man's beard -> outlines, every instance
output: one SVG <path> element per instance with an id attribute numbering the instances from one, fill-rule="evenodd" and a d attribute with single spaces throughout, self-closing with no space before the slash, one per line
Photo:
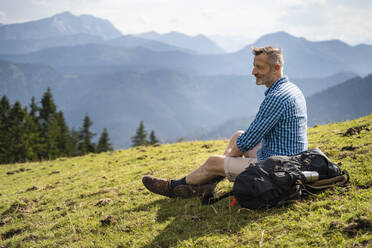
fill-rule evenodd
<path id="1" fill-rule="evenodd" d="M 270 67 L 270 68 L 269 72 L 265 74 L 260 76 L 258 82 L 258 80 L 256 76 L 256 85 L 265 85 L 269 84 L 273 81 L 272 72 L 273 68 Z"/>
<path id="2" fill-rule="evenodd" d="M 272 78 L 270 76 L 266 75 L 265 76 L 258 78 L 256 76 L 256 85 L 264 85 L 268 84 L 272 82 Z"/>

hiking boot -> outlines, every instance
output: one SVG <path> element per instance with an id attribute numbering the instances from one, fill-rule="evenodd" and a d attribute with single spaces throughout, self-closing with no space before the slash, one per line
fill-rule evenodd
<path id="1" fill-rule="evenodd" d="M 170 185 L 170 180 L 167 180 L 159 178 L 153 177 L 154 176 L 145 175 L 142 179 L 142 181 L 145 187 L 150 191 L 154 193 L 158 194 L 172 198 L 174 198 L 176 197 Z"/>
<path id="2" fill-rule="evenodd" d="M 184 198 L 201 197 L 205 196 L 205 195 L 213 193 L 214 189 L 215 189 L 216 183 L 210 183 L 212 184 L 196 185 L 191 185 L 185 184 L 176 186 L 173 190 L 174 193 L 176 197 Z"/>

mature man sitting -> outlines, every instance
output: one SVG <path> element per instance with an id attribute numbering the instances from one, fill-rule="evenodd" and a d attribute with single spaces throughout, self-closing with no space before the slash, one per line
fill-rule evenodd
<path id="1" fill-rule="evenodd" d="M 187 198 L 204 194 L 213 190 L 214 186 L 221 178 L 226 177 L 231 181 L 234 181 L 237 175 L 244 171 L 250 164 L 258 161 L 262 161 L 271 156 L 277 156 L 284 155 L 289 156 L 294 155 L 307 149 L 308 145 L 307 136 L 307 121 L 306 104 L 305 99 L 300 89 L 295 85 L 289 81 L 287 77 L 283 77 L 283 68 L 284 60 L 280 49 L 272 47 L 265 47 L 261 48 L 253 48 L 254 60 L 252 73 L 256 78 L 256 85 L 266 85 L 265 97 L 254 120 L 245 132 L 241 131 L 236 132 L 232 137 L 226 150 L 224 155 L 214 155 L 210 157 L 199 167 L 186 176 L 178 180 L 167 180 L 145 175 L 142 180 L 146 188 L 155 193 L 169 197 L 178 197 Z"/>

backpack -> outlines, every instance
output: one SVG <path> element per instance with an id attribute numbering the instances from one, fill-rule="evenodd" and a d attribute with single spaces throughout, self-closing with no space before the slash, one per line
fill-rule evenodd
<path id="1" fill-rule="evenodd" d="M 237 201 L 242 208 L 257 209 L 271 207 L 278 207 L 316 192 L 333 186 L 346 184 L 349 180 L 349 175 L 346 170 L 341 171 L 339 167 L 330 161 L 328 157 L 319 149 L 315 148 L 310 150 L 305 151 L 293 156 L 276 156 L 270 157 L 262 162 L 252 164 L 237 176 L 233 186 L 233 190 L 217 198 L 212 193 L 205 195 L 202 199 L 202 204 L 212 204 L 222 199 L 232 195 L 234 196 L 232 207 Z M 309 171 L 313 175 L 317 175 L 319 179 L 314 182 L 307 177 Z"/>

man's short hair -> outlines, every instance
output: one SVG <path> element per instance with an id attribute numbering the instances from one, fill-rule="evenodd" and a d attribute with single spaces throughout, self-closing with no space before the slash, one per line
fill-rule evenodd
<path id="1" fill-rule="evenodd" d="M 267 63 L 271 65 L 275 65 L 277 64 L 281 66 L 281 68 L 283 67 L 284 63 L 283 55 L 282 54 L 281 49 L 275 47 L 269 46 L 265 46 L 267 47 L 262 47 L 260 48 L 256 47 L 252 47 L 252 51 L 255 56 L 257 56 L 263 53 L 267 55 Z"/>

